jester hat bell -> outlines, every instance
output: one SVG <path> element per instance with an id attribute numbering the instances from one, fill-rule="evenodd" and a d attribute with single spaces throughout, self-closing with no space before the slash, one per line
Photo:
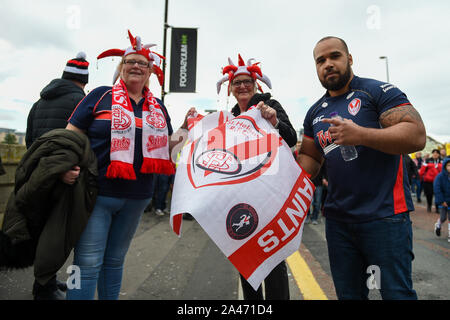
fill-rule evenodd
<path id="1" fill-rule="evenodd" d="M 100 59 L 113 56 L 124 57 L 130 54 L 138 54 L 143 56 L 150 61 L 150 67 L 156 75 L 161 86 L 163 85 L 164 80 L 164 76 L 161 67 L 162 59 L 166 58 L 150 50 L 151 47 L 156 46 L 156 44 L 148 44 L 142 45 L 141 38 L 138 36 L 134 37 L 128 29 L 128 34 L 131 46 L 124 50 L 120 49 L 112 49 L 105 51 L 98 56 L 97 59 Z"/>
<path id="2" fill-rule="evenodd" d="M 249 75 L 254 79 L 256 84 L 259 91 L 263 92 L 263 91 L 260 85 L 256 80 L 260 80 L 264 83 L 271 89 L 272 87 L 270 79 L 262 73 L 260 67 L 258 66 L 259 62 L 253 64 L 253 58 L 248 60 L 246 65 L 240 54 L 238 54 L 238 65 L 236 66 L 229 57 L 228 59 L 229 65 L 223 68 L 222 73 L 224 76 L 217 83 L 217 93 L 220 93 L 221 86 L 224 82 L 229 81 L 228 90 L 228 96 L 230 93 L 230 89 L 231 83 L 236 76 L 243 74 Z"/>

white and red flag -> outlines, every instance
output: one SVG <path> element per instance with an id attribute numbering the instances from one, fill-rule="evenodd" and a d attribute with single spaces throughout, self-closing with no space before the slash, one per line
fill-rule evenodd
<path id="1" fill-rule="evenodd" d="M 260 110 L 252 108 L 238 117 L 233 117 L 230 112 L 223 111 L 205 116 L 199 116 L 189 124 L 189 141 L 182 151 L 176 173 L 171 205 L 171 225 L 175 233 L 181 236 L 182 213 L 188 213 L 192 215 L 231 262 L 256 290 L 273 268 L 299 248 L 303 229 L 303 223 L 314 193 L 314 186 L 303 169 L 296 163 L 288 146 L 269 122 L 261 117 Z"/>

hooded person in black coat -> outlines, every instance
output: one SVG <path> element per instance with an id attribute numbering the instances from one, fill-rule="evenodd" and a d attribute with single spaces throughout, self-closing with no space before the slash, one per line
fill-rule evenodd
<path id="1" fill-rule="evenodd" d="M 29 113 L 27 121 L 26 139 L 26 145 L 28 149 L 34 141 L 45 133 L 54 129 L 66 127 L 68 119 L 77 105 L 85 96 L 84 88 L 88 80 L 88 69 L 89 63 L 85 60 L 86 56 L 83 52 L 79 52 L 77 57 L 68 61 L 61 78 L 52 80 L 40 93 L 40 98 L 32 107 Z"/>

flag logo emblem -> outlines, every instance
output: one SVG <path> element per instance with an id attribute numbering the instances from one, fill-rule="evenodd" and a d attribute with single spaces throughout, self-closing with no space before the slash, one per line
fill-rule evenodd
<path id="1" fill-rule="evenodd" d="M 236 155 L 227 150 L 221 149 L 214 149 L 212 150 L 208 150 L 204 152 L 197 158 L 196 162 L 196 166 L 201 169 L 224 174 L 238 174 L 241 170 L 242 166 L 239 160 Z"/>
<path id="2" fill-rule="evenodd" d="M 278 153 L 278 150 L 281 144 L 280 138 L 273 133 L 268 133 L 258 127 L 253 119 L 242 116 L 220 125 L 192 143 L 187 164 L 188 177 L 193 187 L 198 188 L 210 186 L 238 184 L 256 179 L 269 169 Z"/>
<path id="3" fill-rule="evenodd" d="M 256 211 L 253 207 L 248 204 L 241 203 L 234 206 L 229 212 L 226 220 L 226 224 L 227 232 L 232 239 L 238 240 L 242 240 L 247 238 L 257 229 L 259 219 Z"/>

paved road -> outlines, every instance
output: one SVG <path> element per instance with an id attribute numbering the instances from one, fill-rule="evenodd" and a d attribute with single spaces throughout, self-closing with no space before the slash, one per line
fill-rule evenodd
<path id="1" fill-rule="evenodd" d="M 413 229 L 413 249 L 415 256 L 413 263 L 413 285 L 420 300 L 446 300 L 450 299 L 450 279 L 446 273 L 450 266 L 450 244 L 447 240 L 448 233 L 446 222 L 443 226 L 440 239 L 434 235 L 434 224 L 438 218 L 438 214 L 426 212 L 426 207 L 422 204 L 415 203 L 416 211 L 411 213 L 411 217 Z M 304 233 L 300 253 L 304 256 L 316 279 L 322 289 L 329 299 L 336 299 L 329 266 L 325 236 L 324 223 L 317 225 L 306 225 Z M 371 290 L 369 294 L 370 299 L 381 299 L 381 296 L 377 290 Z"/>
<path id="2" fill-rule="evenodd" d="M 147 212 L 143 217 L 127 257 L 120 299 L 128 300 L 237 300 L 242 299 L 237 271 L 218 249 L 195 221 L 184 221 L 182 238 L 178 238 L 171 230 L 168 216 L 160 217 Z M 450 245 L 447 241 L 447 229 L 445 224 L 441 238 L 437 238 L 433 233 L 433 226 L 438 214 L 427 213 L 425 207 L 419 204 L 411 215 L 413 223 L 415 259 L 413 263 L 413 276 L 414 286 L 420 299 L 450 299 L 450 279 L 448 275 L 450 252 Z M 327 250 L 324 233 L 324 223 L 317 225 L 305 225 L 302 244 L 299 250 L 299 259 L 307 263 L 302 267 L 298 265 L 299 260 L 288 260 L 291 295 L 292 300 L 313 299 L 336 299 L 329 268 Z M 0 272 L 0 300 L 13 299 L 27 300 L 32 299 L 31 288 L 33 280 L 32 267 L 25 270 L 9 272 Z M 64 280 L 68 276 L 65 272 L 71 261 L 71 256 L 58 274 L 59 279 Z M 296 276 L 300 271 L 301 275 L 310 272 L 308 280 L 299 280 Z M 380 294 L 375 290 L 371 290 L 370 299 L 380 299 Z M 319 290 L 321 295 L 316 295 Z"/>

